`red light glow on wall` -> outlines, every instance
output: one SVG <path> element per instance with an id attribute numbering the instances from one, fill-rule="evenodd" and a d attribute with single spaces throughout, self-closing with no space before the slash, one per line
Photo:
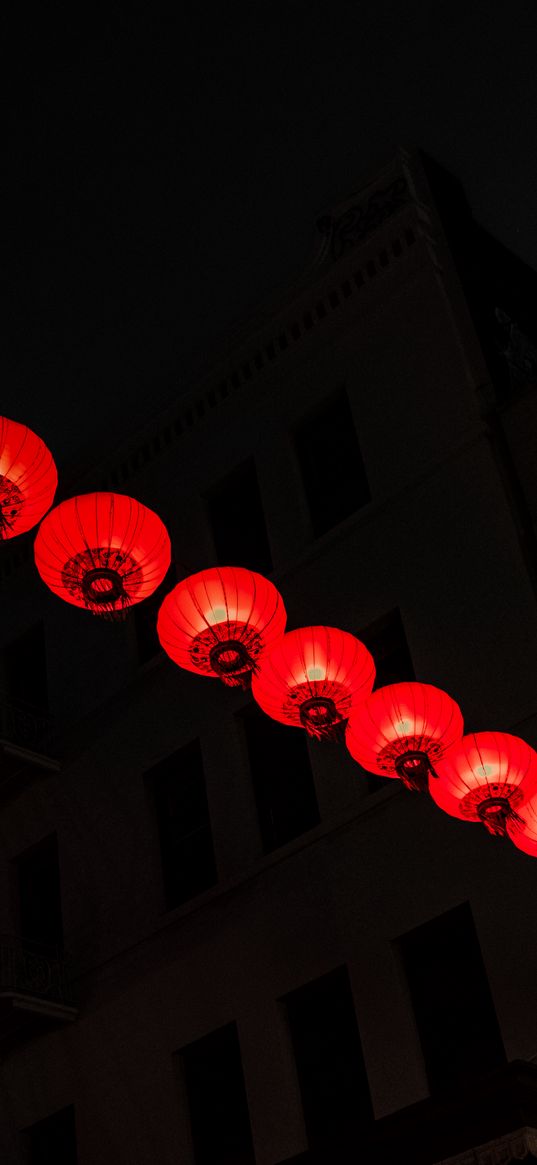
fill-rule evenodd
<path id="1" fill-rule="evenodd" d="M 154 512 L 128 496 L 106 492 L 87 494 L 66 500 L 50 512 L 41 524 L 35 542 L 35 562 L 42 579 L 53 592 L 69 603 L 109 617 L 118 614 L 152 594 L 164 577 L 170 564 L 171 554 L 170 541 L 164 524 Z"/>
<path id="2" fill-rule="evenodd" d="M 252 692 L 259 705 L 269 716 L 283 723 L 305 728 L 309 735 L 320 740 L 337 739 L 342 734 L 353 703 L 363 699 L 371 692 L 375 675 L 374 661 L 366 647 L 352 635 L 339 629 L 321 626 L 300 628 L 288 633 L 264 655 L 258 674 L 253 679 Z"/>
<path id="3" fill-rule="evenodd" d="M 445 693 L 434 686 L 415 682 L 405 682 L 381 687 L 351 712 L 346 733 L 346 744 L 354 759 L 365 769 L 383 777 L 399 777 L 408 788 L 426 790 L 430 769 L 444 754 L 447 749 L 462 737 L 464 728 L 462 714 L 457 704 Z"/>
<path id="4" fill-rule="evenodd" d="M 33 432 L 24 425 L 0 416 L 0 540 L 9 539 L 27 531 L 37 524 L 52 504 L 57 486 L 57 471 L 52 455 L 43 441 Z"/>
<path id="5" fill-rule="evenodd" d="M 247 686 L 263 652 L 284 634 L 286 622 L 286 611 L 280 594 L 271 582 L 258 573 L 239 567 L 214 567 L 190 576 L 179 583 L 164 600 L 158 614 L 157 631 L 161 645 L 173 661 L 186 670 L 221 679 L 228 686 Z"/>
<path id="6" fill-rule="evenodd" d="M 482 822 L 491 833 L 505 835 L 507 822 L 516 822 L 523 807 L 537 792 L 537 754 L 525 741 L 509 734 L 497 732 L 482 732 L 466 736 L 451 748 L 435 766 L 435 776 L 429 779 L 429 789 L 434 801 L 447 813 L 465 821 Z"/>

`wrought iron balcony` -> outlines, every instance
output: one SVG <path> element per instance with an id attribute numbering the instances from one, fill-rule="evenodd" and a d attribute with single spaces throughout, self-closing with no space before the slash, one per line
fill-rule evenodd
<path id="1" fill-rule="evenodd" d="M 52 739 L 52 718 L 47 714 L 27 704 L 11 701 L 4 693 L 0 692 L 0 740 L 46 755 L 51 755 Z"/>
<path id="2" fill-rule="evenodd" d="M 0 1030 L 13 1027 L 13 1019 L 16 1013 L 28 1013 L 46 1018 L 69 1021 L 76 1018 L 77 1010 L 74 1005 L 71 988 L 64 960 L 57 949 L 36 942 L 24 940 L 14 936 L 0 936 Z"/>

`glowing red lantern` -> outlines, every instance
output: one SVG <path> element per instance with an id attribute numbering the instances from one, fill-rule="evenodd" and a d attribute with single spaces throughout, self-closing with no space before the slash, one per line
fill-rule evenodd
<path id="1" fill-rule="evenodd" d="M 415 682 L 402 682 L 380 688 L 352 711 L 346 733 L 346 742 L 351 755 L 364 769 L 385 777 L 399 777 L 408 788 L 422 790 L 426 788 L 431 766 L 442 757 L 447 748 L 463 736 L 463 720 L 459 707 L 447 694 L 434 686 Z"/>
<path id="2" fill-rule="evenodd" d="M 248 686 L 263 651 L 283 634 L 286 623 L 286 613 L 282 598 L 274 585 L 260 574 L 242 567 L 214 567 L 192 575 L 180 582 L 164 599 L 157 619 L 157 633 L 162 646 L 173 661 L 186 670 L 219 678 L 228 686 Z"/>
<path id="3" fill-rule="evenodd" d="M 52 455 L 43 441 L 27 426 L 0 416 L 0 540 L 10 538 L 27 531 L 37 524 L 52 504 L 57 485 L 57 471 Z"/>
<path id="4" fill-rule="evenodd" d="M 517 847 L 530 856 L 537 857 L 537 795 L 528 801 L 518 812 L 518 819 L 512 818 L 507 820 L 506 826 L 508 835 Z"/>
<path id="5" fill-rule="evenodd" d="M 467 821 L 482 822 L 491 834 L 505 835 L 507 822 L 518 821 L 518 811 L 537 791 L 537 754 L 525 741 L 509 734 L 497 732 L 482 732 L 465 736 L 451 748 L 435 766 L 435 776 L 429 779 L 429 791 L 439 807 L 451 815 Z"/>
<path id="6" fill-rule="evenodd" d="M 258 674 L 253 679 L 252 692 L 260 707 L 271 717 L 286 724 L 305 728 L 309 735 L 318 739 L 337 739 L 342 735 L 352 704 L 370 695 L 375 675 L 374 661 L 366 647 L 352 635 L 338 629 L 321 626 L 300 628 L 288 633 L 264 655 Z"/>
<path id="7" fill-rule="evenodd" d="M 107 617 L 119 616 L 127 607 L 150 596 L 165 576 L 170 563 L 171 554 L 170 541 L 164 524 L 154 512 L 128 496 L 106 492 L 86 494 L 66 500 L 52 510 L 42 522 L 35 541 L 35 562 L 40 575 L 50 589 L 67 602 Z"/>

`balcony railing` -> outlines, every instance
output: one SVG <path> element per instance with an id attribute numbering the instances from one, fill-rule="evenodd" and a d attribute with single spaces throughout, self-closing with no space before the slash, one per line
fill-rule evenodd
<path id="1" fill-rule="evenodd" d="M 52 730 L 53 722 L 51 717 L 42 711 L 26 704 L 9 700 L 6 695 L 0 692 L 0 740 L 9 742 L 19 747 L 26 749 L 48 756 L 52 755 L 53 747 Z"/>
<path id="2" fill-rule="evenodd" d="M 19 1008 L 47 1013 L 66 1011 L 65 1018 L 70 1018 L 69 1012 L 76 1014 L 73 1001 L 72 992 L 64 959 L 56 949 L 36 942 L 5 935 L 0 937 L 0 998 L 11 1000 Z"/>

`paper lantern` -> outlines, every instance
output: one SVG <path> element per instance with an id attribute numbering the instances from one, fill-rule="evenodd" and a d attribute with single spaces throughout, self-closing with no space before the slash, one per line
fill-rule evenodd
<path id="1" fill-rule="evenodd" d="M 165 598 L 158 613 L 157 632 L 161 645 L 173 661 L 186 670 L 221 679 L 228 686 L 248 686 L 263 651 L 283 634 L 286 622 L 286 613 L 282 598 L 274 585 L 260 574 L 242 567 L 213 567 L 190 576 L 179 583 Z"/>
<path id="2" fill-rule="evenodd" d="M 509 734 L 497 732 L 481 732 L 463 737 L 461 741 L 452 746 L 435 766 L 435 778 L 429 779 L 429 790 L 436 803 L 446 812 L 463 820 L 476 822 L 481 821 L 491 833 L 505 835 L 507 821 L 517 821 L 520 809 L 537 791 L 537 754 L 525 741 Z"/>
<path id="3" fill-rule="evenodd" d="M 402 682 L 380 688 L 352 711 L 346 733 L 346 742 L 351 755 L 364 769 L 384 777 L 399 777 L 408 788 L 422 790 L 426 788 L 430 769 L 463 734 L 463 718 L 458 705 L 443 691 L 431 685 L 414 682 Z"/>
<path id="4" fill-rule="evenodd" d="M 322 626 L 311 626 L 288 632 L 264 656 L 258 673 L 253 679 L 252 692 L 260 707 L 271 717 L 286 724 L 305 728 L 309 735 L 320 740 L 338 739 L 342 736 L 352 705 L 370 694 L 376 673 L 373 659 L 366 647 L 352 635 L 339 629 Z"/>
<path id="5" fill-rule="evenodd" d="M 164 577 L 169 566 L 171 555 L 170 541 L 164 524 L 154 512 L 129 496 L 107 492 L 96 492 L 72 498 L 55 507 L 42 522 L 35 541 L 35 559 L 37 568 L 43 580 L 52 591 L 67 602 L 106 617 L 118 616 L 130 606 L 150 596 Z"/>
<path id="6" fill-rule="evenodd" d="M 530 856 L 537 857 L 537 795 L 531 799 L 518 810 L 517 818 L 508 818 L 506 824 L 507 833 L 515 846 Z"/>
<path id="7" fill-rule="evenodd" d="M 51 454 L 44 442 L 30 429 L 19 423 L 0 416 L 0 540 L 12 538 L 27 531 L 37 524 L 52 504 L 57 485 L 57 470 Z"/>

